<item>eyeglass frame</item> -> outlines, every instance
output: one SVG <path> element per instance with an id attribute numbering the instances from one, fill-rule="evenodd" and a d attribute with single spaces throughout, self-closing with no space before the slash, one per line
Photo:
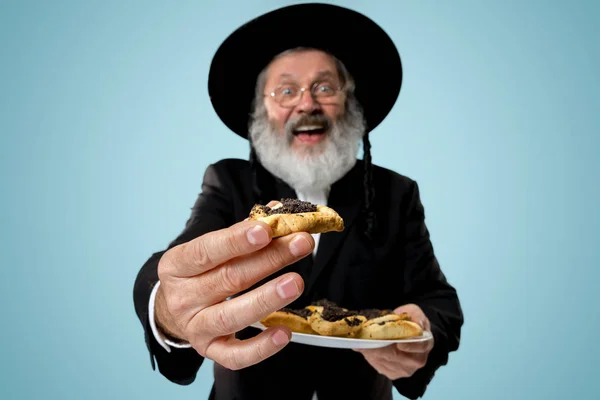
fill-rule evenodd
<path id="1" fill-rule="evenodd" d="M 300 87 L 299 90 L 300 94 L 293 104 L 284 106 L 280 102 L 275 99 L 275 90 L 284 85 L 278 85 L 274 90 L 269 93 L 265 94 L 264 93 L 264 97 L 271 97 L 278 104 L 282 107 L 287 108 L 291 108 L 296 106 L 300 102 L 305 91 L 309 89 L 308 87 Z M 313 99 L 320 104 L 324 104 L 318 99 L 323 98 L 313 93 L 314 88 L 324 82 L 321 81 L 316 81 L 310 86 L 310 90 L 309 92 Z M 345 87 L 340 85 L 333 87 L 334 93 L 329 96 L 325 96 L 325 98 L 334 97 L 340 93 L 345 93 Z"/>

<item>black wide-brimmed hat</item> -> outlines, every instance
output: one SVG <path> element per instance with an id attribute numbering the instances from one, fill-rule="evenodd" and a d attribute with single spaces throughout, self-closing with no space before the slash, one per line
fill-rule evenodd
<path id="1" fill-rule="evenodd" d="M 215 111 L 228 128 L 243 138 L 247 138 L 249 118 L 252 110 L 256 81 L 260 73 L 278 53 L 297 47 L 309 47 L 323 50 L 337 57 L 346 67 L 356 82 L 355 94 L 364 111 L 368 132 L 380 124 L 393 107 L 399 94 L 402 81 L 402 67 L 399 53 L 392 40 L 382 28 L 369 18 L 353 10 L 329 4 L 306 3 L 276 9 L 252 20 L 240 27 L 225 40 L 216 52 L 210 68 L 208 84 L 209 95 Z"/>

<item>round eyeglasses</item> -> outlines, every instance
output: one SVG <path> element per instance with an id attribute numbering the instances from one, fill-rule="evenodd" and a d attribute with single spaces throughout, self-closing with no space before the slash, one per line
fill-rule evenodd
<path id="1" fill-rule="evenodd" d="M 284 107 L 294 107 L 299 103 L 304 93 L 308 88 L 297 85 L 292 83 L 281 85 L 276 88 L 270 93 L 264 96 L 269 96 L 280 105 Z M 329 82 L 320 82 L 313 84 L 310 88 L 310 94 L 315 100 L 321 104 L 332 104 L 338 101 L 337 95 L 343 92 L 343 88 L 338 85 L 333 84 Z"/>

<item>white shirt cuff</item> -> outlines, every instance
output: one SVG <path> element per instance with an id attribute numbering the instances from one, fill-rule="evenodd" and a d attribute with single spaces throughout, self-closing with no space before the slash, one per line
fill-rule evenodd
<path id="1" fill-rule="evenodd" d="M 159 280 L 153 288 L 150 296 L 149 305 L 149 321 L 153 335 L 157 341 L 167 352 L 171 353 L 171 347 L 178 348 L 191 348 L 191 344 L 187 343 L 176 343 L 166 338 L 164 334 L 160 331 L 156 325 L 154 311 L 155 300 L 157 291 L 160 285 L 160 281 Z"/>

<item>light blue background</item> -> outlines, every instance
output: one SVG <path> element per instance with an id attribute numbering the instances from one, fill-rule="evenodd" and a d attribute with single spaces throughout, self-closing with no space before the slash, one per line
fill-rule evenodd
<path id="1" fill-rule="evenodd" d="M 224 37 L 246 20 L 289 1 L 125 1 L 4 1 L 0 7 L 0 157 L 1 343 L 0 399 L 203 399 L 212 384 L 212 363 L 206 362 L 193 386 L 179 388 L 152 370 L 131 299 L 135 274 L 152 252 L 162 249 L 182 229 L 208 164 L 225 157 L 247 157 L 247 143 L 228 132 L 213 113 L 206 92 L 207 71 L 213 53 Z M 372 136 L 374 162 L 415 178 L 420 185 L 435 248 L 447 277 L 458 289 L 466 317 L 461 348 L 438 373 L 427 391 L 425 399 L 600 399 L 598 328 L 600 201 L 598 68 L 600 3 L 541 1 L 336 1 L 364 12 L 384 26 L 400 48 L 405 70 L 404 86 L 396 108 Z M 307 29 L 315 20 L 289 29 Z"/>

